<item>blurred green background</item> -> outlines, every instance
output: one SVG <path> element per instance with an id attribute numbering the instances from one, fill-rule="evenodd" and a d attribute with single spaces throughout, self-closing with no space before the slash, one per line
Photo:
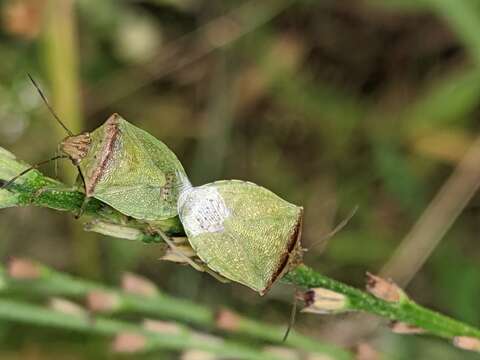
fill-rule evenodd
<path id="1" fill-rule="evenodd" d="M 472 166 L 455 178 L 456 186 L 445 189 L 443 201 L 432 201 L 476 140 L 479 126 L 480 82 L 480 3 L 475 0 L 222 1 L 218 0 L 0 0 L 0 144 L 31 164 L 52 157 L 65 134 L 52 118 L 25 75 L 30 72 L 42 86 L 60 116 L 74 132 L 93 130 L 115 112 L 165 142 L 178 155 L 194 184 L 233 178 L 253 181 L 306 208 L 303 243 L 308 248 L 305 263 L 333 277 L 363 288 L 365 271 L 380 272 L 388 262 L 387 274 L 407 285 L 408 293 L 418 302 L 478 326 L 480 322 L 480 260 L 478 196 L 472 195 L 478 186 Z M 237 284 L 223 284 L 193 269 L 159 261 L 155 246 L 117 240 L 82 232 L 81 221 L 43 208 L 5 209 L 0 216 L 0 254 L 3 261 L 13 256 L 31 257 L 58 269 L 115 285 L 124 271 L 134 271 L 150 278 L 168 293 L 214 307 L 227 306 L 270 323 L 287 325 L 293 289 L 279 285 L 264 298 Z M 466 359 L 475 357 L 436 339 L 395 336 L 384 326 L 366 330 L 372 319 L 299 315 L 295 327 L 305 334 L 352 348 L 365 338 L 390 359 Z M 104 341 L 75 334 L 0 323 L 0 359 L 87 359 L 109 357 Z M 321 241 L 358 204 L 359 209 L 346 228 L 327 241 Z M 67 162 L 59 164 L 58 177 L 73 184 L 75 169 Z M 473 148 L 469 158 L 480 165 L 480 153 Z M 403 257 L 394 255 L 401 245 L 406 249 Z M 415 225 L 424 231 L 407 236 Z M 55 177 L 54 165 L 43 170 Z M 420 216 L 431 205 L 427 221 Z M 178 358 L 174 353 L 159 358 Z"/>

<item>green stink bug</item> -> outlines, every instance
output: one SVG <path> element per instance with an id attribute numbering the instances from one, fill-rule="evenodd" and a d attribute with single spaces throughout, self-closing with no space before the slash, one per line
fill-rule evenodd
<path id="1" fill-rule="evenodd" d="M 94 197 L 106 203 L 122 213 L 140 220 L 151 221 L 166 219 L 177 215 L 177 198 L 182 188 L 189 185 L 184 169 L 174 153 L 163 143 L 145 131 L 131 124 L 117 114 L 113 114 L 104 124 L 90 133 L 67 137 L 60 143 L 60 150 L 67 155 L 78 168 L 84 181 L 86 198 Z"/>
<path id="2" fill-rule="evenodd" d="M 287 202 L 268 190 L 253 183 L 235 180 L 219 181 L 198 187 L 185 188 L 180 195 L 178 205 L 178 212 L 189 241 L 197 256 L 204 262 L 207 267 L 226 278 L 243 284 L 257 291 L 262 295 L 266 293 L 276 280 L 301 260 L 302 249 L 300 243 L 303 214 L 303 208 Z"/>
<path id="3" fill-rule="evenodd" d="M 113 114 L 105 123 L 92 132 L 74 135 L 66 128 L 51 108 L 39 88 L 32 79 L 40 94 L 56 119 L 69 134 L 60 144 L 60 149 L 78 168 L 83 182 L 86 198 L 95 197 L 128 216 L 151 223 L 179 215 L 189 242 L 194 251 L 193 257 L 198 257 L 204 264 L 199 264 L 182 251 L 159 230 L 151 229 L 159 232 L 180 258 L 196 268 L 243 284 L 264 295 L 276 280 L 301 260 L 302 250 L 300 240 L 303 215 L 303 208 L 289 203 L 268 190 L 253 183 L 233 180 L 216 182 L 198 187 L 192 187 L 179 160 L 167 146 L 146 132 L 132 125 L 117 114 Z"/>
<path id="4" fill-rule="evenodd" d="M 3 187 L 7 187 L 20 176 L 51 160 L 62 158 L 69 158 L 78 169 L 83 182 L 86 199 L 94 197 L 109 205 L 120 212 L 137 219 L 152 222 L 177 216 L 177 199 L 182 188 L 191 186 L 185 174 L 183 167 L 173 152 L 163 143 L 145 131 L 131 124 L 117 114 L 113 114 L 105 123 L 90 133 L 86 132 L 75 136 L 62 122 L 49 104 L 43 93 L 32 77 L 28 75 L 43 100 L 54 117 L 69 135 L 60 144 L 61 155 L 35 165 L 21 173 L 6 183 Z"/>

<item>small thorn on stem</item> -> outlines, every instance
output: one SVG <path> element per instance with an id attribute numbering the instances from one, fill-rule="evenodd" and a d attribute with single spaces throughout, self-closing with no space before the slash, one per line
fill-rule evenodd
<path id="1" fill-rule="evenodd" d="M 88 294 L 86 299 L 87 307 L 93 312 L 114 312 L 120 309 L 121 305 L 119 296 L 113 293 L 102 291 L 93 291 Z"/>
<path id="2" fill-rule="evenodd" d="M 380 277 L 367 272 L 367 281 L 366 290 L 373 295 L 378 298 L 393 303 L 397 303 L 407 298 L 407 297 L 403 290 L 396 284 L 392 280 L 388 279 L 384 279 Z"/>
<path id="3" fill-rule="evenodd" d="M 221 309 L 217 314 L 215 322 L 216 322 L 216 325 L 219 329 L 233 332 L 237 330 L 238 330 L 240 321 L 241 320 L 240 316 L 233 312 L 233 311 L 226 309 Z"/>
<path id="4" fill-rule="evenodd" d="M 204 350 L 200 350 L 190 349 L 192 350 L 187 350 L 183 352 L 181 356 L 181 360 L 216 360 L 221 359 L 215 355 L 208 352 L 202 351 Z"/>
<path id="5" fill-rule="evenodd" d="M 178 323 L 162 321 L 159 320 L 145 319 L 142 324 L 142 327 L 147 330 L 150 331 L 158 333 L 169 334 L 180 334 L 182 329 L 181 328 Z"/>
<path id="6" fill-rule="evenodd" d="M 112 351 L 118 353 L 134 353 L 142 351 L 146 349 L 147 339 L 143 336 L 139 334 L 135 333 L 128 332 L 124 332 L 117 335 L 114 339 L 112 343 Z"/>
<path id="7" fill-rule="evenodd" d="M 453 338 L 453 345 L 459 348 L 470 351 L 480 352 L 480 339 L 478 338 L 466 336 L 457 336 Z"/>
<path id="8" fill-rule="evenodd" d="M 356 355 L 355 359 L 358 360 L 380 360 L 380 355 L 377 350 L 374 349 L 371 344 L 364 342 L 360 342 L 356 347 Z"/>
<path id="9" fill-rule="evenodd" d="M 131 273 L 125 273 L 122 277 L 122 283 L 121 285 L 123 290 L 128 293 L 148 297 L 153 297 L 158 295 L 158 290 L 155 284 L 149 280 L 145 278 L 135 274 Z"/>
<path id="10" fill-rule="evenodd" d="M 49 307 L 53 310 L 64 314 L 71 315 L 79 317 L 84 317 L 88 315 L 85 309 L 79 305 L 67 299 L 54 297 L 49 300 Z"/>
<path id="11" fill-rule="evenodd" d="M 15 279 L 22 280 L 33 280 L 37 279 L 41 277 L 41 266 L 28 259 L 13 258 L 7 265 L 7 272 L 9 276 Z"/>

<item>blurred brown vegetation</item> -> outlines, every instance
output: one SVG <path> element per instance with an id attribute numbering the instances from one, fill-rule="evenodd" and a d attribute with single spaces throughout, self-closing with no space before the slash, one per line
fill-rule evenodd
<path id="1" fill-rule="evenodd" d="M 233 178 L 253 181 L 306 208 L 303 244 L 309 249 L 305 263 L 340 280 L 362 287 L 366 270 L 377 272 L 387 263 L 478 136 L 480 90 L 480 7 L 475 0 L 398 0 L 300 1 L 112 0 L 2 0 L 1 6 L 0 53 L 0 144 L 31 164 L 51 156 L 63 135 L 27 79 L 27 71 L 39 80 L 60 115 L 74 131 L 95 129 L 114 111 L 163 141 L 179 156 L 194 184 Z M 152 278 L 165 292 L 213 306 L 226 305 L 265 321 L 286 324 L 293 290 L 280 285 L 264 298 L 237 284 L 222 284 L 189 268 L 158 261 L 155 247 L 84 234 L 78 220 L 44 209 L 27 208 L 3 210 L 0 217 L 0 250 L 3 260 L 13 256 L 31 257 L 57 268 L 115 285 L 123 271 L 134 271 Z M 452 191 L 428 225 L 433 255 L 413 244 L 391 276 L 411 279 L 408 290 L 415 300 L 473 324 L 480 325 L 480 247 L 478 243 L 478 197 L 461 196 Z M 106 356 L 101 340 L 1 323 L 0 328 L 0 357 L 12 359 L 86 359 Z M 368 338 L 391 359 L 465 359 L 468 355 L 434 339 L 393 336 L 380 327 Z M 351 346 L 340 325 L 344 317 L 312 317 L 299 315 L 296 327 L 309 335 Z M 358 204 L 359 209 L 347 227 L 326 243 L 319 241 Z M 73 183 L 74 168 L 62 162 L 58 176 Z M 442 234 L 442 214 L 454 220 L 459 211 L 462 215 Z M 459 189 L 473 192 L 478 184 L 465 182 L 461 176 Z M 362 321 L 349 321 L 349 332 L 361 331 Z M 426 264 L 417 269 L 413 259 L 425 252 Z M 46 171 L 54 177 L 53 165 Z"/>

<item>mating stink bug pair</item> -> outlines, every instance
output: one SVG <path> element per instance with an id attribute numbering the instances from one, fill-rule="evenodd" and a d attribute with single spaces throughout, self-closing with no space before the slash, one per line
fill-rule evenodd
<path id="1" fill-rule="evenodd" d="M 70 135 L 59 144 L 64 157 L 68 157 L 79 170 L 86 199 L 94 197 L 126 215 L 149 224 L 155 231 L 155 222 L 161 220 L 179 216 L 191 247 L 206 269 L 230 280 L 244 284 L 263 295 L 282 274 L 301 260 L 302 249 L 300 243 L 303 209 L 287 202 L 268 190 L 253 183 L 235 180 L 216 182 L 197 187 L 191 185 L 180 162 L 172 151 L 162 142 L 115 114 L 93 132 L 74 135 L 64 126 L 51 108 L 35 82 L 31 79 L 54 116 Z M 176 247 L 168 239 L 164 237 L 171 247 Z"/>

